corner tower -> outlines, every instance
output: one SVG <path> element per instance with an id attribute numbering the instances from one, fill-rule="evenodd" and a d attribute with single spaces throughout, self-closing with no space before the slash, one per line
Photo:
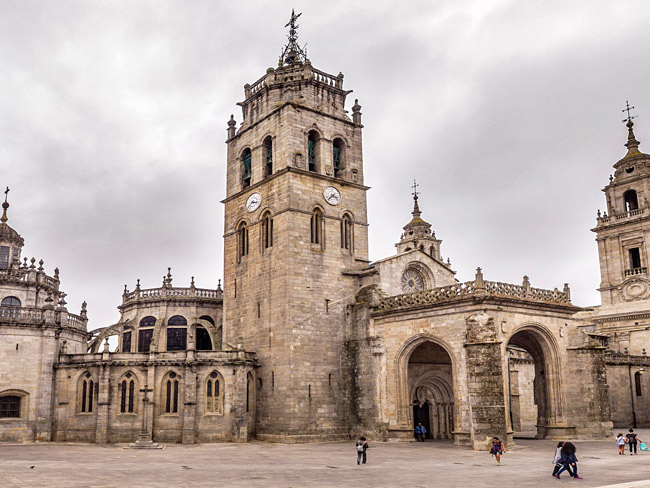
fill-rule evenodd
<path id="1" fill-rule="evenodd" d="M 341 377 L 347 304 L 353 302 L 358 285 L 354 272 L 368 265 L 366 190 L 363 173 L 360 106 L 355 100 L 351 119 L 344 107 L 350 91 L 343 90 L 343 74 L 332 75 L 314 68 L 297 41 L 297 15 L 292 13 L 288 42 L 276 68 L 269 68 L 264 76 L 252 84 L 244 86 L 245 99 L 241 103 L 243 121 L 237 129 L 233 115 L 228 123 L 227 186 L 224 233 L 224 320 L 225 341 L 257 352 L 262 367 L 258 372 L 255 391 L 258 438 L 274 439 L 302 436 L 308 438 L 332 438 L 348 432 L 347 378 Z"/>

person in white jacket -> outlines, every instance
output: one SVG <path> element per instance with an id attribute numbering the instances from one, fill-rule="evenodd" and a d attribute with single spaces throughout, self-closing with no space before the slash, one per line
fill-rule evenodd
<path id="1" fill-rule="evenodd" d="M 556 477 L 555 476 L 559 470 L 562 466 L 562 464 L 560 464 L 561 456 L 561 451 L 564 444 L 563 440 L 557 444 L 556 452 L 552 462 L 554 465 L 552 476 Z M 573 476 L 572 470 L 571 470 L 569 466 L 568 470 L 571 476 Z"/>

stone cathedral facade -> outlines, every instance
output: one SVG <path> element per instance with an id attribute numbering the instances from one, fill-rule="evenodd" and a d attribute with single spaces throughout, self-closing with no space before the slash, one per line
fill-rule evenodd
<path id="1" fill-rule="evenodd" d="M 650 282 L 648 275 L 650 156 L 641 153 L 629 122 L 628 150 L 605 189 L 608 211 L 599 215 L 595 229 L 600 254 L 602 307 L 582 308 L 572 303 L 568 284 L 552 290 L 535 288 L 525 275 L 520 285 L 490 281 L 478 267 L 475 276 L 460 282 L 449 261 L 441 257 L 441 241 L 423 215 L 416 190 L 412 215 L 399 233 L 395 255 L 371 262 L 368 256 L 368 218 L 362 147 L 362 113 L 357 100 L 350 104 L 343 74 L 333 75 L 315 68 L 297 43 L 293 16 L 289 42 L 277 66 L 243 89 L 242 122 L 228 121 L 224 238 L 224 279 L 215 290 L 175 285 L 169 269 L 160 287 L 124 289 L 118 322 L 89 332 L 85 302 L 78 315 L 69 312 L 57 270 L 49 277 L 42 263 L 20 257 L 25 241 L 8 223 L 6 199 L 0 230 L 0 441 L 171 442 L 241 442 L 251 439 L 290 442 L 349 438 L 360 433 L 377 440 L 411 440 L 415 423 L 426 424 L 430 437 L 483 449 L 494 434 L 512 441 L 516 434 L 531 433 L 542 439 L 597 438 L 609 436 L 613 425 L 650 425 L 649 385 L 644 376 L 650 339 Z M 107 339 L 116 336 L 117 350 L 110 351 Z"/>

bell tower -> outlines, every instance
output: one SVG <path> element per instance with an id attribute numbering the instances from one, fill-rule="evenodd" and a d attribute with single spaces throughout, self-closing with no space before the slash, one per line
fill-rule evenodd
<path id="1" fill-rule="evenodd" d="M 607 211 L 602 214 L 598 210 L 597 225 L 593 230 L 597 235 L 601 274 L 600 289 L 603 307 L 619 305 L 629 309 L 636 302 L 649 300 L 646 306 L 650 306 L 650 284 L 648 272 L 649 263 L 650 225 L 650 156 L 641 152 L 633 130 L 633 117 L 629 115 L 624 121 L 628 129 L 627 154 L 614 165 L 615 171 L 608 184 L 603 190 L 606 196 Z M 628 106 L 627 111 L 632 108 Z"/>
<path id="2" fill-rule="evenodd" d="M 261 363 L 255 387 L 256 435 L 261 439 L 312 438 L 335 438 L 348 432 L 347 378 L 342 377 L 346 307 L 353 302 L 358 285 L 358 271 L 368 266 L 366 191 L 363 174 L 361 108 L 355 99 L 351 118 L 345 109 L 346 99 L 351 92 L 343 89 L 343 74 L 332 75 L 314 68 L 297 41 L 298 15 L 292 12 L 287 43 L 276 68 L 268 68 L 260 79 L 244 86 L 244 100 L 238 104 L 242 110 L 242 121 L 238 129 L 233 115 L 228 123 L 227 152 L 227 194 L 225 200 L 224 249 L 224 300 L 225 342 L 256 352 Z"/>

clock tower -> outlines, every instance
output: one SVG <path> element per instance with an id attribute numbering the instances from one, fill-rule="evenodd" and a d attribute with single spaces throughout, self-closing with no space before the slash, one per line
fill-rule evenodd
<path id="1" fill-rule="evenodd" d="M 233 115 L 228 123 L 227 152 L 227 195 L 225 201 L 224 250 L 224 300 L 225 342 L 256 352 L 261 364 L 254 386 L 249 385 L 250 402 L 255 402 L 257 438 L 271 440 L 333 439 L 347 434 L 350 426 L 348 374 L 344 376 L 346 311 L 359 286 L 358 274 L 368 263 L 367 214 L 362 157 L 362 131 L 360 106 L 355 99 L 350 118 L 345 107 L 348 92 L 343 87 L 343 74 L 332 75 L 314 68 L 297 41 L 297 15 L 292 13 L 288 42 L 276 68 L 269 68 L 259 80 L 244 86 L 245 99 L 240 103 L 243 121 L 237 129 Z"/>

